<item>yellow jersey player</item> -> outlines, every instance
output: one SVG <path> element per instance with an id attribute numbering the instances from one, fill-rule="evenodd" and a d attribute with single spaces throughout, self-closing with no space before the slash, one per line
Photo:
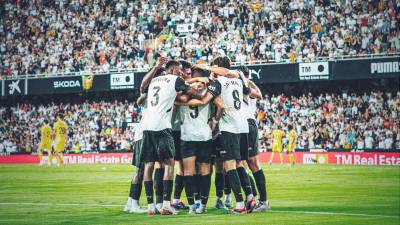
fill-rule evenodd
<path id="1" fill-rule="evenodd" d="M 278 128 L 273 130 L 272 133 L 272 153 L 270 159 L 269 164 L 271 164 L 274 158 L 275 151 L 279 153 L 280 160 L 280 163 L 283 164 L 283 154 L 282 156 L 283 147 L 282 140 L 285 134 L 285 133 L 281 128 L 279 125 Z"/>
<path id="2" fill-rule="evenodd" d="M 295 149 L 296 145 L 297 135 L 295 130 L 294 130 L 292 125 L 289 125 L 288 127 L 289 131 L 289 135 L 287 147 L 287 152 L 290 164 L 295 164 L 295 161 L 293 153 Z"/>
<path id="3" fill-rule="evenodd" d="M 40 129 L 41 139 L 39 146 L 38 153 L 39 151 L 39 165 L 43 165 L 42 158 L 43 160 L 43 152 L 46 151 L 48 155 L 49 163 L 51 166 L 52 164 L 52 158 L 51 149 L 52 151 L 51 140 L 52 130 L 47 120 L 44 120 L 44 123 Z"/>
<path id="4" fill-rule="evenodd" d="M 63 116 L 64 115 L 60 114 L 57 116 L 57 120 L 54 125 L 54 132 L 55 136 L 54 145 L 54 151 L 58 161 L 58 165 L 62 165 L 63 163 L 62 153 L 63 153 L 65 146 L 67 142 L 68 132 L 68 126 L 64 120 L 63 121 Z"/>

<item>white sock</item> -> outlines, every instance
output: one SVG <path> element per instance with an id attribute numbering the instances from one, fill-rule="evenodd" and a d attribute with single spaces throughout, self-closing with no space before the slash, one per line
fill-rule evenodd
<path id="1" fill-rule="evenodd" d="M 163 203 L 157 203 L 156 206 L 158 209 L 161 209 L 163 205 Z"/>
<path id="2" fill-rule="evenodd" d="M 226 194 L 225 197 L 224 201 L 227 201 L 229 199 L 230 200 L 231 198 L 231 194 Z"/>
<path id="3" fill-rule="evenodd" d="M 195 204 L 201 204 L 201 201 L 199 200 L 195 200 Z"/>
<path id="4" fill-rule="evenodd" d="M 154 203 L 150 203 L 152 204 L 148 204 L 148 210 L 156 211 L 155 210 L 155 208 Z"/>
<path id="5" fill-rule="evenodd" d="M 253 194 L 249 194 L 247 197 L 247 201 L 249 201 L 254 197 Z"/>
<path id="6" fill-rule="evenodd" d="M 195 210 L 195 205 L 189 205 L 189 210 Z"/>
<path id="7" fill-rule="evenodd" d="M 173 204 L 177 204 L 181 201 L 179 199 L 173 199 Z"/>
<path id="8" fill-rule="evenodd" d="M 171 206 L 171 205 L 170 201 L 163 201 L 162 207 L 165 207 L 170 208 Z"/>
<path id="9" fill-rule="evenodd" d="M 244 208 L 244 202 L 242 201 L 243 202 L 238 202 L 236 203 L 236 207 L 237 209 L 241 209 Z"/>

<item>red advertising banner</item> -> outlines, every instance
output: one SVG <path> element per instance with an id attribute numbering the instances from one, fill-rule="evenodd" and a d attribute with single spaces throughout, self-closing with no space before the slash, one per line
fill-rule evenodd
<path id="1" fill-rule="evenodd" d="M 127 163 L 131 163 L 132 159 L 132 153 L 100 153 L 96 154 L 63 154 L 64 164 L 96 164 L 94 163 L 103 164 L 112 164 Z M 0 156 L 0 164 L 39 164 L 39 159 L 37 155 L 6 155 L 4 156 Z M 49 158 L 45 155 L 43 158 L 43 162 L 47 163 Z"/>
<path id="2" fill-rule="evenodd" d="M 400 165 L 400 153 L 396 152 L 319 152 L 295 152 L 294 154 L 295 160 L 297 164 L 335 164 L 358 165 Z M 132 153 L 100 153 L 94 154 L 64 154 L 64 164 L 110 164 L 131 163 L 132 159 Z M 39 160 L 37 155 L 0 155 L 0 164 L 38 164 Z M 260 155 L 260 163 L 268 163 L 272 152 L 262 152 Z M 279 154 L 275 154 L 273 161 L 273 163 L 279 163 Z M 284 163 L 288 163 L 289 161 L 286 153 L 284 153 Z M 48 159 L 45 155 L 43 161 L 47 162 Z"/>

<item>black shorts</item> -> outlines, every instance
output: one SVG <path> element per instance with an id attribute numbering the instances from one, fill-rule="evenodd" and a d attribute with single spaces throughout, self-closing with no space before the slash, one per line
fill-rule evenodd
<path id="1" fill-rule="evenodd" d="M 180 140 L 181 135 L 181 131 L 179 131 L 173 130 L 172 133 L 173 138 L 175 147 L 175 155 L 174 160 L 178 161 L 182 160 L 181 149 L 181 138 Z"/>
<path id="2" fill-rule="evenodd" d="M 183 159 L 189 157 L 196 156 L 196 162 L 203 163 L 210 163 L 211 161 L 212 144 L 211 140 L 207 141 L 183 141 L 182 139 L 181 144 L 181 154 Z"/>
<path id="3" fill-rule="evenodd" d="M 253 119 L 248 119 L 249 129 L 248 138 L 249 156 L 249 157 L 253 157 L 258 155 L 259 154 L 258 143 L 258 127 L 256 121 Z"/>
<path id="4" fill-rule="evenodd" d="M 171 129 L 166 129 L 159 131 L 143 131 L 143 143 L 142 147 L 143 151 L 142 152 L 143 162 L 163 162 L 168 159 L 174 158 L 175 154 L 175 149 L 174 142 Z"/>
<path id="5" fill-rule="evenodd" d="M 232 160 L 241 160 L 240 142 L 241 138 L 241 134 L 237 134 L 228 132 L 222 131 L 220 137 L 221 148 L 220 153 L 221 158 L 223 161 Z"/>
<path id="6" fill-rule="evenodd" d="M 240 154 L 241 160 L 247 160 L 249 157 L 249 146 L 248 133 L 241 133 L 240 136 Z"/>
<path id="7" fill-rule="evenodd" d="M 143 167 L 144 163 L 143 158 L 141 152 L 142 154 L 142 146 L 143 142 L 142 139 L 139 140 L 133 143 L 134 146 L 133 151 L 132 165 L 137 166 L 135 167 L 139 168 Z"/>
<path id="8" fill-rule="evenodd" d="M 210 147 L 212 148 L 211 155 L 211 163 L 214 164 L 215 164 L 216 159 L 220 159 L 221 158 L 220 153 L 221 149 L 220 136 L 219 134 L 215 139 L 211 141 L 212 146 Z"/>

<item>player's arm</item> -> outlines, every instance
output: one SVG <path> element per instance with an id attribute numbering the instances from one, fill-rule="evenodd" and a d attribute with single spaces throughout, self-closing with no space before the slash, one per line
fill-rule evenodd
<path id="1" fill-rule="evenodd" d="M 219 121 L 223 114 L 225 109 L 224 103 L 222 99 L 218 96 L 214 97 L 214 98 L 213 102 L 216 107 L 216 111 L 215 120 L 218 121 Z"/>
<path id="2" fill-rule="evenodd" d="M 137 98 L 136 104 L 138 105 L 142 105 L 143 103 L 147 97 L 147 93 L 142 93 L 138 99 Z"/>
<path id="3" fill-rule="evenodd" d="M 262 94 L 260 90 L 256 84 L 252 81 L 248 79 L 247 79 L 249 87 L 250 87 L 250 91 L 249 96 L 253 98 L 260 99 L 262 99 Z"/>
<path id="4" fill-rule="evenodd" d="M 178 94 L 175 100 L 174 105 L 177 106 L 186 105 L 186 104 L 189 100 L 190 98 L 188 94 L 180 93 L 182 94 Z"/>
<path id="5" fill-rule="evenodd" d="M 221 84 L 216 80 L 214 81 L 213 81 L 209 84 L 208 89 L 206 94 L 203 98 L 199 99 L 192 99 L 189 101 L 188 101 L 187 105 L 192 106 L 196 106 L 208 104 L 213 98 L 219 96 L 221 93 Z"/>
<path id="6" fill-rule="evenodd" d="M 155 75 L 162 66 L 166 63 L 168 59 L 165 57 L 160 56 L 157 61 L 156 65 L 144 76 L 142 82 L 140 86 L 140 92 L 143 93 L 144 93 L 146 89 L 147 89 L 150 84 L 151 80 L 153 79 Z"/>
<path id="7" fill-rule="evenodd" d="M 196 106 L 205 105 L 209 103 L 213 98 L 214 97 L 211 93 L 207 92 L 205 96 L 203 98 L 199 99 L 192 99 L 187 102 L 186 105 L 191 106 Z"/>

